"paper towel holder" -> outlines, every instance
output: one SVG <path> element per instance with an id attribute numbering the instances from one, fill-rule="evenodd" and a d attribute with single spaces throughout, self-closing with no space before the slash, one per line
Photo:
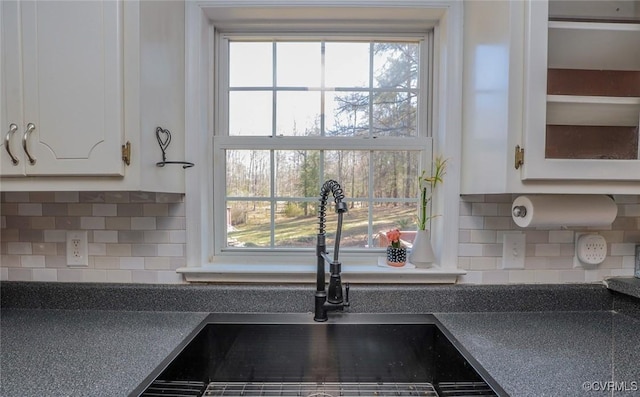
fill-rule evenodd
<path id="1" fill-rule="evenodd" d="M 513 216 L 515 217 L 522 218 L 526 217 L 527 213 L 526 207 L 524 206 L 515 206 L 512 210 Z"/>

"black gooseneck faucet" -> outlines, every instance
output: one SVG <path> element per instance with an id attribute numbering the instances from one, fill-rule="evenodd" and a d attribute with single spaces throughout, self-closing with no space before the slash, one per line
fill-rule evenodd
<path id="1" fill-rule="evenodd" d="M 328 180 L 323 185 L 320 192 L 318 215 L 318 229 L 316 250 L 317 260 L 317 279 L 315 297 L 315 307 L 314 320 L 319 322 L 328 321 L 327 311 L 340 311 L 349 306 L 349 284 L 345 282 L 345 295 L 343 298 L 343 292 L 340 271 L 341 273 L 341 262 L 338 261 L 339 249 L 341 235 L 343 215 L 347 210 L 347 205 L 343 201 L 344 195 L 339 183 L 333 180 Z M 326 251 L 326 236 L 325 232 L 326 212 L 326 206 L 329 193 L 332 193 L 335 201 L 335 210 L 338 215 L 337 228 L 335 239 L 335 246 L 332 260 Z M 330 277 L 328 291 L 325 290 L 325 261 L 330 264 Z"/>

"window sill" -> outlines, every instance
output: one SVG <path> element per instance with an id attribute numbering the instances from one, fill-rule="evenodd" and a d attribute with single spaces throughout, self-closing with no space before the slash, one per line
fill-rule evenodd
<path id="1" fill-rule="evenodd" d="M 304 265 L 260 265 L 214 264 L 197 267 L 185 267 L 177 269 L 178 273 L 182 274 L 187 282 L 232 282 L 255 283 L 272 282 L 287 283 L 315 283 L 316 274 L 314 266 Z M 342 276 L 343 282 L 358 283 L 409 284 L 454 284 L 458 276 L 466 274 L 464 270 L 434 266 L 430 268 L 385 268 L 372 265 L 352 265 L 343 267 Z"/>

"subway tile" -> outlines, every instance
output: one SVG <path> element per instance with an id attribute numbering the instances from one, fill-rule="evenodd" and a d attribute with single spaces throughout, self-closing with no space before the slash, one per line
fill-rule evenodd
<path id="1" fill-rule="evenodd" d="M 33 281 L 33 269 L 29 268 L 8 268 L 8 280 L 15 281 Z"/>
<path id="2" fill-rule="evenodd" d="M 83 282 L 83 276 L 82 269 L 57 269 L 58 282 Z"/>
<path id="3" fill-rule="evenodd" d="M 465 230 L 479 230 L 484 228 L 484 217 L 468 216 L 459 216 L 459 228 Z"/>
<path id="4" fill-rule="evenodd" d="M 159 283 L 174 284 L 185 283 L 185 282 L 182 275 L 177 273 L 174 271 L 157 271 L 158 281 Z"/>
<path id="5" fill-rule="evenodd" d="M 118 232 L 118 243 L 140 243 L 145 242 L 144 237 L 145 232 L 141 231 L 122 230 Z"/>
<path id="6" fill-rule="evenodd" d="M 183 217 L 157 217 L 157 230 L 182 230 L 186 229 L 186 219 Z"/>
<path id="7" fill-rule="evenodd" d="M 469 269 L 474 270 L 496 270 L 498 261 L 501 261 L 501 258 L 489 257 L 470 257 L 470 264 Z"/>
<path id="8" fill-rule="evenodd" d="M 621 242 L 628 243 L 633 243 L 640 244 L 640 230 L 635 230 L 637 231 L 625 231 L 624 234 L 623 241 Z"/>
<path id="9" fill-rule="evenodd" d="M 613 243 L 615 244 L 611 244 L 611 250 L 610 254 L 616 256 L 635 255 L 635 244 L 631 243 Z"/>
<path id="10" fill-rule="evenodd" d="M 171 261 L 169 257 L 145 257 L 144 260 L 144 269 L 149 270 L 167 270 L 171 269 Z"/>
<path id="11" fill-rule="evenodd" d="M 635 267 L 635 256 L 623 256 L 622 259 L 622 268 L 629 269 L 634 269 Z"/>
<path id="12" fill-rule="evenodd" d="M 28 192 L 4 192 L 4 200 L 5 202 L 16 203 L 29 203 L 30 200 Z"/>
<path id="13" fill-rule="evenodd" d="M 2 215 L 0 215 L 0 229 L 5 229 L 6 227 L 6 216 Z"/>
<path id="14" fill-rule="evenodd" d="M 472 216 L 498 216 L 498 205 L 495 203 L 472 203 Z"/>
<path id="15" fill-rule="evenodd" d="M 131 270 L 132 278 L 132 283 L 158 283 L 158 272 L 154 271 L 138 270 Z"/>
<path id="16" fill-rule="evenodd" d="M 613 231 L 603 231 L 599 232 L 600 235 L 604 237 L 607 243 L 622 243 L 624 240 L 624 236 L 625 232 L 623 231 L 615 231 L 611 230 Z"/>
<path id="17" fill-rule="evenodd" d="M 156 203 L 147 203 L 143 205 L 143 216 L 147 217 L 151 216 L 160 217 L 166 217 L 169 215 L 168 210 L 168 204 Z"/>
<path id="18" fill-rule="evenodd" d="M 495 195 L 486 196 L 485 201 L 489 202 L 500 203 L 509 203 L 509 207 L 515 198 L 512 194 L 493 194 Z"/>
<path id="19" fill-rule="evenodd" d="M 120 269 L 120 258 L 116 257 L 102 256 L 94 256 L 94 268 L 99 269 Z"/>
<path id="20" fill-rule="evenodd" d="M 115 230 L 120 231 L 131 230 L 131 218 L 127 217 L 106 217 L 105 222 L 105 228 L 109 230 Z"/>
<path id="21" fill-rule="evenodd" d="M 24 229 L 19 231 L 19 237 L 20 241 L 25 242 L 43 242 L 44 240 L 44 230 Z"/>
<path id="22" fill-rule="evenodd" d="M 183 202 L 184 200 L 184 194 L 178 193 L 156 193 L 156 200 L 154 200 L 158 203 L 176 203 Z"/>
<path id="23" fill-rule="evenodd" d="M 459 208 L 459 215 L 462 216 L 471 216 L 472 212 L 472 203 L 470 202 L 460 201 Z"/>
<path id="24" fill-rule="evenodd" d="M 92 216 L 93 205 L 88 203 L 74 203 L 67 205 L 67 211 L 69 216 Z"/>
<path id="25" fill-rule="evenodd" d="M 183 244 L 186 243 L 186 230 L 173 230 L 169 231 L 169 242 L 172 243 L 179 243 Z"/>
<path id="26" fill-rule="evenodd" d="M 496 270 L 489 270 L 483 272 L 482 277 L 482 282 L 485 284 L 507 284 L 509 281 L 509 273 L 504 271 Z"/>
<path id="27" fill-rule="evenodd" d="M 158 245 L 154 244 L 131 244 L 131 255 L 135 257 L 146 257 L 157 256 L 159 251 Z"/>
<path id="28" fill-rule="evenodd" d="M 130 195 L 130 202 L 135 203 L 151 203 L 156 202 L 156 194 L 151 192 L 131 192 Z"/>
<path id="29" fill-rule="evenodd" d="M 92 204 L 92 215 L 98 217 L 118 216 L 117 204 L 106 204 L 100 203 L 98 204 Z"/>
<path id="30" fill-rule="evenodd" d="M 559 270 L 559 281 L 563 283 L 585 283 L 585 273 L 583 269 L 573 269 L 571 270 Z"/>
<path id="31" fill-rule="evenodd" d="M 627 205 L 623 205 L 619 206 L 619 211 L 620 209 L 619 215 L 620 217 L 620 215 L 628 217 L 640 217 L 640 204 L 629 204 Z"/>
<path id="32" fill-rule="evenodd" d="M 88 243 L 88 255 L 93 256 L 103 256 L 107 255 L 107 244 L 105 243 L 98 243 L 92 242 L 94 243 Z"/>
<path id="33" fill-rule="evenodd" d="M 640 218 L 628 217 L 622 217 L 618 216 L 612 224 L 610 229 L 615 230 L 638 230 L 638 222 L 640 222 Z"/>
<path id="34" fill-rule="evenodd" d="M 535 282 L 535 270 L 518 269 L 516 270 L 508 270 L 508 277 L 509 283 L 516 284 L 527 284 Z"/>
<path id="35" fill-rule="evenodd" d="M 185 216 L 186 214 L 186 206 L 184 202 L 180 202 L 182 203 L 169 203 L 168 206 L 168 216 Z"/>
<path id="36" fill-rule="evenodd" d="M 140 270 L 145 269 L 145 259 L 141 257 L 120 257 L 119 260 L 119 268 L 127 270 Z"/>
<path id="37" fill-rule="evenodd" d="M 82 269 L 82 282 L 107 282 L 107 271 L 102 269 Z"/>
<path id="38" fill-rule="evenodd" d="M 470 243 L 471 241 L 471 231 L 469 230 L 459 230 L 458 237 L 458 242 L 461 243 Z"/>
<path id="39" fill-rule="evenodd" d="M 611 277 L 629 277 L 634 276 L 634 271 L 631 269 L 611 269 Z"/>
<path id="40" fill-rule="evenodd" d="M 76 217 L 56 217 L 55 220 L 56 225 L 56 229 L 71 230 L 75 230 L 80 229 L 80 219 L 82 218 Z"/>
<path id="41" fill-rule="evenodd" d="M 53 255 L 57 255 L 57 243 L 49 243 L 40 242 L 36 243 L 32 243 L 32 250 L 34 255 L 43 255 L 48 256 Z"/>
<path id="42" fill-rule="evenodd" d="M 32 273 L 33 281 L 48 282 L 53 282 L 58 281 L 57 276 L 57 270 L 53 269 L 37 268 L 38 269 L 33 269 Z"/>
<path id="43" fill-rule="evenodd" d="M 125 257 L 131 257 L 131 244 L 106 244 L 106 256 Z"/>
<path id="44" fill-rule="evenodd" d="M 473 203 L 478 202 L 484 202 L 485 200 L 485 195 L 484 195 L 478 194 L 480 195 L 464 195 L 460 197 L 461 201 Z"/>
<path id="45" fill-rule="evenodd" d="M 44 238 L 44 242 L 66 243 L 66 231 L 64 230 L 44 230 L 43 232 Z"/>
<path id="46" fill-rule="evenodd" d="M 21 263 L 21 266 L 25 268 L 44 268 L 45 266 L 45 257 L 42 255 L 22 255 L 20 259 Z"/>
<path id="47" fill-rule="evenodd" d="M 535 245 L 535 256 L 539 257 L 560 256 L 560 244 L 539 244 Z"/>
<path id="48" fill-rule="evenodd" d="M 157 247 L 157 256 L 179 257 L 184 256 L 184 244 L 158 244 Z"/>
<path id="49" fill-rule="evenodd" d="M 549 231 L 539 230 L 527 230 L 525 231 L 526 237 L 526 242 L 529 244 L 534 244 L 549 243 Z"/>
<path id="50" fill-rule="evenodd" d="M 60 203 L 75 203 L 79 202 L 79 192 L 55 192 L 54 195 L 54 201 Z"/>
<path id="51" fill-rule="evenodd" d="M 557 231 L 559 230 L 553 230 L 555 231 L 550 231 L 549 234 L 548 238 L 550 243 L 573 243 L 574 241 L 574 232 L 572 231 L 563 230 Z"/>
<path id="52" fill-rule="evenodd" d="M 604 261 L 604 262 L 597 266 L 601 269 L 611 269 L 615 268 L 619 269 L 623 267 L 623 257 L 621 256 L 607 256 Z"/>
<path id="53" fill-rule="evenodd" d="M 0 241 L 3 242 L 19 242 L 19 230 L 17 229 L 1 229 L 0 232 Z"/>
<path id="54" fill-rule="evenodd" d="M 470 243 L 497 243 L 497 232 L 494 230 L 470 230 Z"/>
<path id="55" fill-rule="evenodd" d="M 488 216 L 484 218 L 484 228 L 490 230 L 509 230 L 514 228 L 514 224 L 511 217 Z"/>
<path id="56" fill-rule="evenodd" d="M 31 217 L 21 216 L 5 216 L 5 227 L 8 229 L 27 229 L 31 228 Z"/>
<path id="57" fill-rule="evenodd" d="M 79 201 L 83 203 L 104 203 L 105 201 L 105 193 L 103 192 L 80 192 L 79 195 Z"/>
<path id="58" fill-rule="evenodd" d="M 106 230 L 94 230 L 93 233 L 93 242 L 100 243 L 119 243 L 118 236 L 118 231 Z"/>
<path id="59" fill-rule="evenodd" d="M 0 281 L 8 281 L 9 279 L 8 272 L 8 268 L 0 267 Z"/>
<path id="60" fill-rule="evenodd" d="M 512 215 L 512 207 L 511 203 L 499 203 L 498 205 L 498 209 L 497 216 L 504 217 L 511 217 Z"/>
<path id="61" fill-rule="evenodd" d="M 80 217 L 80 228 L 84 230 L 102 230 L 106 228 L 105 217 Z"/>
<path id="62" fill-rule="evenodd" d="M 11 255 L 11 254 L 16 255 L 32 255 L 32 244 L 29 242 L 7 242 L 7 253 Z"/>
<path id="63" fill-rule="evenodd" d="M 482 276 L 483 272 L 479 271 L 468 271 L 467 274 L 459 276 L 457 280 L 457 283 L 462 284 L 481 284 L 482 282 Z"/>
<path id="64" fill-rule="evenodd" d="M 20 261 L 21 256 L 19 255 L 8 255 L 4 254 L 0 256 L 1 266 L 4 267 L 19 267 L 21 266 Z"/>
<path id="65" fill-rule="evenodd" d="M 471 265 L 470 257 L 462 257 L 458 256 L 458 268 L 468 270 L 470 269 Z"/>
<path id="66" fill-rule="evenodd" d="M 55 200 L 55 196 L 54 192 L 30 192 L 29 195 L 29 201 L 32 203 L 53 203 Z"/>
<path id="67" fill-rule="evenodd" d="M 18 203 L 18 215 L 23 216 L 43 216 L 42 207 L 42 203 Z"/>
<path id="68" fill-rule="evenodd" d="M 105 195 L 105 202 L 110 203 L 128 203 L 130 200 L 130 196 L 129 192 L 106 192 Z"/>
<path id="69" fill-rule="evenodd" d="M 125 270 L 111 270 L 107 272 L 107 282 L 122 283 L 131 283 L 132 281 L 132 276 L 131 271 Z"/>
<path id="70" fill-rule="evenodd" d="M 131 230 L 156 230 L 156 217 L 131 217 Z"/>
<path id="71" fill-rule="evenodd" d="M 68 212 L 68 204 L 62 203 L 43 203 L 42 206 L 42 215 L 47 216 L 65 216 L 69 215 Z"/>
<path id="72" fill-rule="evenodd" d="M 117 215 L 121 217 L 138 217 L 143 215 L 143 204 L 128 203 L 126 204 L 117 204 Z"/>
<path id="73" fill-rule="evenodd" d="M 546 257 L 525 257 L 525 269 L 534 270 L 544 269 L 548 269 L 549 267 L 549 259 Z"/>
<path id="74" fill-rule="evenodd" d="M 170 241 L 170 231 L 166 231 L 162 230 L 158 231 L 154 230 L 155 231 L 144 231 L 144 242 L 149 243 L 168 243 L 172 242 L 179 243 L 184 243 L 184 241 Z"/>
<path id="75" fill-rule="evenodd" d="M 481 244 L 474 244 L 468 243 L 470 244 L 459 244 L 458 247 L 458 255 L 461 256 L 478 257 L 483 255 L 483 245 Z"/>
<path id="76" fill-rule="evenodd" d="M 575 244 L 560 244 L 560 256 L 567 257 L 573 257 L 575 254 Z"/>
<path id="77" fill-rule="evenodd" d="M 548 269 L 572 269 L 574 265 L 574 261 L 573 256 L 569 257 L 547 257 Z"/>
<path id="78" fill-rule="evenodd" d="M 34 229 L 46 230 L 49 229 L 55 229 L 55 217 L 49 216 L 45 216 L 41 217 L 33 217 L 31 220 L 31 228 Z"/>
<path id="79" fill-rule="evenodd" d="M 55 256 L 47 255 L 49 256 L 45 256 L 45 267 L 48 268 L 67 268 L 67 260 L 66 256 L 61 255 L 59 256 Z"/>
<path id="80" fill-rule="evenodd" d="M 536 283 L 558 283 L 560 280 L 560 271 L 556 270 L 536 270 L 534 273 L 534 279 Z"/>
<path id="81" fill-rule="evenodd" d="M 483 256 L 488 257 L 502 257 L 503 252 L 503 248 L 502 244 L 483 244 L 483 248 L 482 250 Z"/>
<path id="82" fill-rule="evenodd" d="M 640 203 L 640 195 L 615 195 L 614 198 L 615 201 L 618 205 L 623 204 L 631 204 Z"/>
<path id="83" fill-rule="evenodd" d="M 170 269 L 175 270 L 182 267 L 186 267 L 186 259 L 183 255 L 182 257 L 170 257 Z"/>
<path id="84" fill-rule="evenodd" d="M 0 214 L 5 216 L 10 215 L 18 215 L 18 204 L 16 203 L 10 203 L 2 202 L 0 206 Z"/>

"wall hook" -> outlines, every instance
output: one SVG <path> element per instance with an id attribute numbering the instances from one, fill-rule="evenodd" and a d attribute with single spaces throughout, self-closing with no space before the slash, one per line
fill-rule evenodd
<path id="1" fill-rule="evenodd" d="M 156 137 L 162 153 L 162 162 L 155 163 L 157 167 L 163 167 L 167 164 L 178 164 L 183 166 L 183 169 L 189 168 L 194 166 L 195 164 L 190 162 L 182 161 L 166 161 L 166 151 L 171 142 L 171 134 L 169 130 L 161 127 L 156 127 Z"/>

